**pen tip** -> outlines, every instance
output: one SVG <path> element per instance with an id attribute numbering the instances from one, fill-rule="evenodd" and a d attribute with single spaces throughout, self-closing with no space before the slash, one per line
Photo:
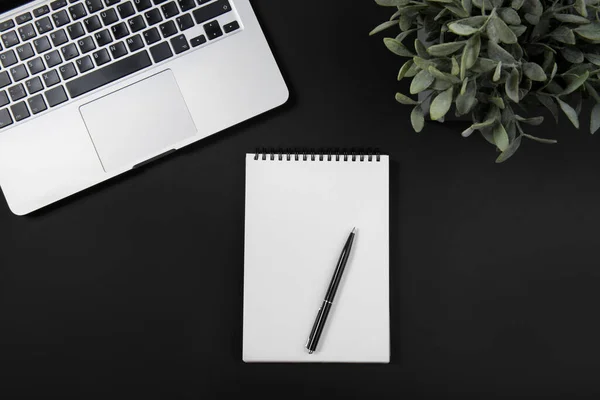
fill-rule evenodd
<path id="1" fill-rule="evenodd" d="M 351 233 L 355 234 L 357 230 L 357 229 L 358 228 L 354 227 Z"/>

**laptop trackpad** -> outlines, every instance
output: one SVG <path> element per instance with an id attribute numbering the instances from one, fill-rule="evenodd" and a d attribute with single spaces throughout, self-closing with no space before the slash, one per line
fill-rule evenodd
<path id="1" fill-rule="evenodd" d="M 80 107 L 80 111 L 104 169 L 108 172 L 139 163 L 175 148 L 175 144 L 196 134 L 197 130 L 172 72 L 167 70 L 110 94 Z"/>

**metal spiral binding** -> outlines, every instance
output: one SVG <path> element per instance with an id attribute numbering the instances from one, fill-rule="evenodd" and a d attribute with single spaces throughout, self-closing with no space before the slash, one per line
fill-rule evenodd
<path id="1" fill-rule="evenodd" d="M 282 161 L 302 161 L 337 162 L 341 161 L 362 162 L 379 162 L 381 155 L 380 150 L 371 148 L 363 149 L 348 149 L 332 148 L 316 150 L 303 148 L 303 149 L 296 148 L 292 149 L 274 148 L 257 148 L 254 156 L 254 160 L 269 160 L 273 161 L 277 160 Z"/>

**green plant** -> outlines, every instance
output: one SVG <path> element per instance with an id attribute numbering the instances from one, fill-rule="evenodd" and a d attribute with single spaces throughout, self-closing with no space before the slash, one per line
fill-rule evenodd
<path id="1" fill-rule="evenodd" d="M 591 113 L 591 134 L 600 128 L 600 0 L 375 0 L 378 5 L 396 8 L 391 18 L 374 29 L 370 35 L 399 26 L 400 32 L 396 37 L 383 38 L 385 46 L 396 55 L 411 58 L 399 69 L 398 80 L 411 77 L 410 94 L 422 93 L 418 101 L 399 92 L 395 99 L 402 104 L 414 105 L 411 115 L 412 126 L 416 132 L 422 131 L 427 113 L 432 120 L 443 121 L 453 104 L 457 116 L 470 114 L 473 124 L 461 134 L 466 138 L 477 130 L 501 152 L 496 161 L 501 163 L 513 155 L 520 145 L 523 137 L 544 143 L 556 143 L 555 140 L 532 136 L 524 132 L 523 124 L 540 125 L 544 116 L 526 116 L 526 112 L 537 111 L 543 104 L 558 121 L 559 107 L 575 127 L 579 129 L 579 117 L 583 98 L 592 98 L 596 101 Z M 423 39 L 415 38 L 413 46 L 406 45 L 418 32 Z"/>

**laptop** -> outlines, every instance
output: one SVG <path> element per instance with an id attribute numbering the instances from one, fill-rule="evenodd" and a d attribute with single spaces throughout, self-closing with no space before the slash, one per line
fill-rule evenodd
<path id="1" fill-rule="evenodd" d="M 24 215 L 123 173 L 278 106 L 288 99 L 288 90 L 252 8 L 247 0 L 3 0 L 0 4 L 0 185 L 11 212 Z"/>

